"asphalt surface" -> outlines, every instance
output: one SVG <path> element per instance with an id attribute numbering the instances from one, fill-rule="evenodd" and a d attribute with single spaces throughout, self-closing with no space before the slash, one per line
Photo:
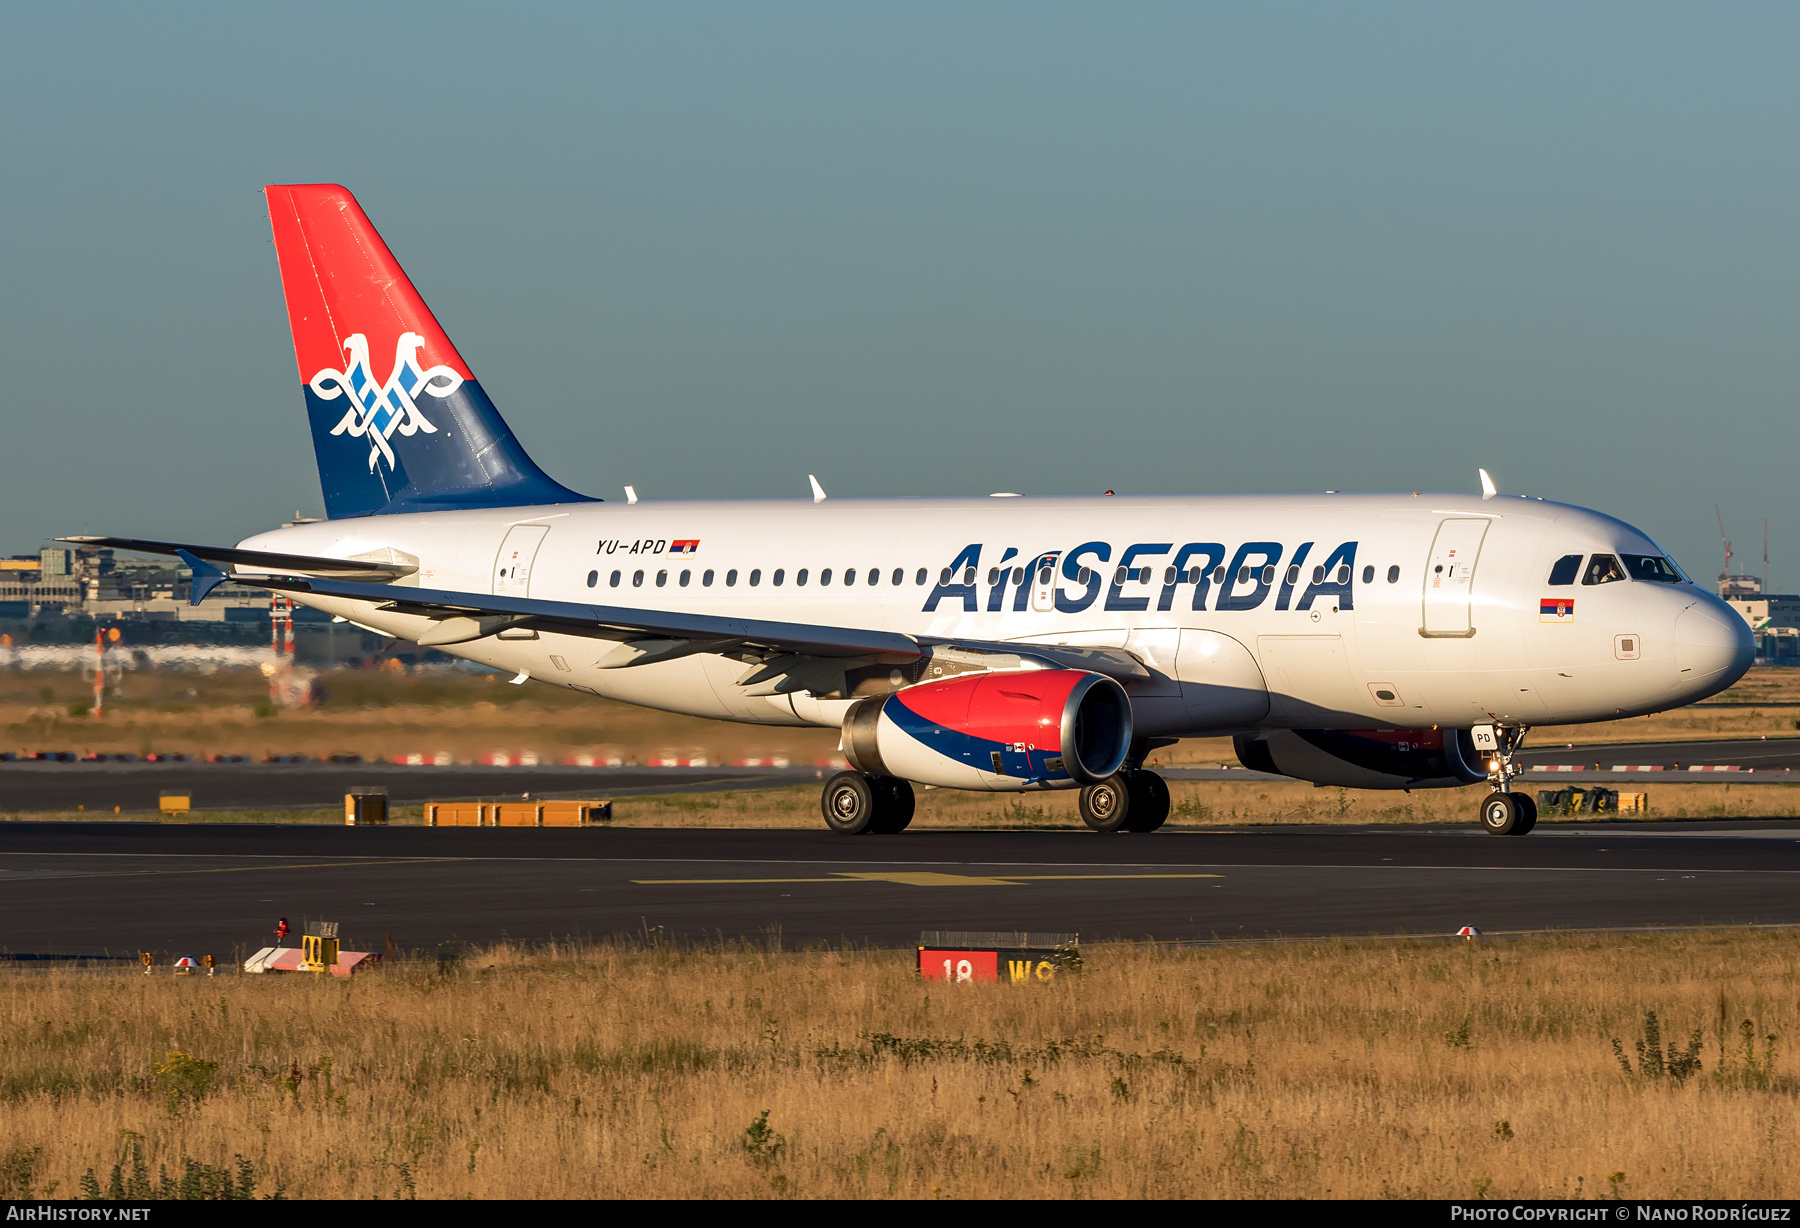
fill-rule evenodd
<path id="1" fill-rule="evenodd" d="M 1547 765 L 1599 765 L 1603 771 L 1618 765 L 1656 765 L 1664 768 L 1731 765 L 1758 771 L 1800 770 L 1800 736 L 1771 738 L 1566 746 L 1562 744 L 1534 747 L 1528 739 L 1526 748 L 1518 758 L 1528 767 Z"/>
<path id="2" fill-rule="evenodd" d="M 709 767 L 409 766 L 384 763 L 342 764 L 72 763 L 0 762 L 0 814 L 74 810 L 155 812 L 162 792 L 188 791 L 195 809 L 313 809 L 337 806 L 351 787 L 383 784 L 395 803 L 504 797 L 607 797 L 716 789 L 778 787 L 816 781 L 825 773 L 810 765 L 776 768 Z M 1770 775 L 1800 769 L 1800 737 L 1788 738 L 1530 748 L 1519 759 L 1528 768 L 1576 765 L 1586 770 L 1572 774 L 1532 773 L 1531 781 L 1652 781 L 1677 779 L 1666 773 L 1705 765 L 1744 767 L 1746 782 L 1779 784 Z M 1280 779 L 1240 769 L 1162 768 L 1169 780 Z M 1623 766 L 1655 766 L 1662 774 L 1614 771 Z"/>
<path id="3" fill-rule="evenodd" d="M 162 792 L 189 792 L 193 809 L 283 810 L 341 806 L 347 790 L 364 785 L 385 785 L 393 803 L 508 797 L 606 797 L 725 788 L 768 788 L 818 780 L 821 771 L 811 766 L 784 768 L 732 768 L 410 766 L 381 763 L 342 764 L 86 763 L 21 762 L 0 764 L 0 814 L 87 809 L 93 811 L 157 811 Z"/>
<path id="4" fill-rule="evenodd" d="M 652 933 L 689 940 L 724 939 L 909 947 L 924 929 L 1076 930 L 1093 939 L 1227 940 L 1309 935 L 1448 934 L 1467 924 L 1487 931 L 1800 924 L 1800 823 L 1701 823 L 1646 826 L 1541 824 L 1528 838 L 1492 838 L 1470 828 L 1303 828 L 1185 831 L 1107 837 L 1085 832 L 911 832 L 892 837 L 841 838 L 828 832 L 625 829 L 453 829 L 16 822 L 0 825 L 0 949 L 15 959 L 76 955 L 117 957 L 141 950 L 226 957 L 264 945 L 277 917 L 337 919 L 346 949 L 429 949 L 444 941 L 542 940 Z"/>

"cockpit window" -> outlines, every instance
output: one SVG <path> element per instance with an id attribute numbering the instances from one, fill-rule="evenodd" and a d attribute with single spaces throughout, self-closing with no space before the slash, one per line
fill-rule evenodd
<path id="1" fill-rule="evenodd" d="M 1627 577 L 1617 557 L 1610 554 L 1596 554 L 1591 558 L 1585 574 L 1582 583 L 1589 586 L 1622 581 Z"/>
<path id="2" fill-rule="evenodd" d="M 1578 575 L 1582 558 L 1580 554 L 1562 556 L 1552 567 L 1548 582 L 1552 586 L 1570 586 L 1574 584 Z"/>
<path id="3" fill-rule="evenodd" d="M 1684 578 L 1670 560 L 1658 555 L 1638 555 L 1626 554 L 1621 556 L 1632 578 L 1644 582 L 1677 584 L 1682 583 Z"/>

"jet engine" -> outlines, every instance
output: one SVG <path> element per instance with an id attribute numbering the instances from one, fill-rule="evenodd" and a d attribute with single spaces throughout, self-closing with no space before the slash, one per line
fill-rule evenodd
<path id="1" fill-rule="evenodd" d="M 1233 742 L 1240 762 L 1249 769 L 1294 777 L 1317 784 L 1369 789 L 1399 789 L 1456 787 L 1488 779 L 1468 730 L 1268 730 L 1253 734 L 1238 735 Z"/>
<path id="2" fill-rule="evenodd" d="M 1102 781 L 1119 771 L 1133 738 L 1131 702 L 1119 683 L 1103 675 L 1079 670 L 1050 669 L 968 675 L 909 687 L 889 695 L 865 697 L 851 706 L 844 720 L 842 746 L 847 759 L 860 772 L 950 788 L 990 791 L 1075 788 Z"/>

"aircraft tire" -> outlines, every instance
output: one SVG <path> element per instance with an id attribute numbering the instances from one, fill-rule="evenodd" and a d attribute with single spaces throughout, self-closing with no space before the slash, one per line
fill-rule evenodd
<path id="1" fill-rule="evenodd" d="M 877 834 L 897 834 L 905 830 L 914 817 L 916 800 L 912 786 L 905 780 L 889 777 L 878 777 L 870 779 L 877 798 L 876 816 L 870 830 Z"/>
<path id="2" fill-rule="evenodd" d="M 1478 812 L 1480 824 L 1488 834 L 1498 836 L 1520 835 L 1530 828 L 1525 824 L 1526 809 L 1520 804 L 1520 795 L 1509 793 L 1493 792 L 1483 799 Z"/>
<path id="3" fill-rule="evenodd" d="M 1136 833 L 1156 832 L 1166 822 L 1171 808 L 1171 796 L 1166 782 L 1155 772 L 1140 770 L 1128 773 L 1127 778 L 1131 799 L 1124 830 Z"/>
<path id="4" fill-rule="evenodd" d="M 1084 823 L 1092 830 L 1103 833 L 1111 833 L 1125 830 L 1132 808 L 1137 802 L 1126 773 L 1118 773 L 1102 781 L 1085 787 L 1080 792 L 1079 807 Z"/>
<path id="5" fill-rule="evenodd" d="M 834 832 L 845 835 L 860 835 L 876 830 L 875 824 L 881 811 L 881 796 L 873 786 L 872 779 L 854 771 L 839 771 L 827 780 L 821 795 L 821 809 L 826 824 Z"/>
<path id="6" fill-rule="evenodd" d="M 1524 792 L 1513 794 L 1520 807 L 1521 813 L 1520 825 L 1515 834 L 1520 835 L 1527 834 L 1533 830 L 1538 818 L 1538 811 L 1534 798 Z"/>

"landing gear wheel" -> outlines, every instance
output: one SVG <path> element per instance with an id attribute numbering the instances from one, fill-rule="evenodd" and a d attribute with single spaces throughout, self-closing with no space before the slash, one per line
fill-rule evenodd
<path id="1" fill-rule="evenodd" d="M 875 829 L 877 817 L 882 808 L 870 778 L 853 771 L 840 771 L 828 779 L 822 792 L 821 805 L 824 821 L 835 832 L 846 835 L 860 835 Z"/>
<path id="2" fill-rule="evenodd" d="M 909 782 L 892 777 L 875 777 L 870 782 L 878 799 L 876 817 L 869 830 L 877 834 L 897 834 L 905 830 L 915 815 L 915 794 Z"/>
<path id="3" fill-rule="evenodd" d="M 1495 792 L 1488 795 L 1481 804 L 1479 814 L 1481 826 L 1488 834 L 1500 836 L 1521 835 L 1530 829 L 1530 821 L 1535 818 L 1535 807 L 1528 811 L 1529 799 L 1525 799 L 1525 804 L 1521 805 L 1521 795 L 1510 793 Z"/>
<path id="4" fill-rule="evenodd" d="M 1124 829 L 1136 833 L 1156 832 L 1166 821 L 1171 807 L 1170 793 L 1164 780 L 1156 773 L 1140 770 L 1125 774 L 1131 796 Z"/>
<path id="5" fill-rule="evenodd" d="M 1520 810 L 1520 824 L 1513 834 L 1520 835 L 1527 834 L 1533 830 L 1538 818 L 1538 811 L 1535 801 L 1530 795 L 1523 793 L 1512 794 Z"/>
<path id="6" fill-rule="evenodd" d="M 1134 801 L 1129 784 L 1124 774 L 1120 773 L 1082 789 L 1079 798 L 1079 807 L 1084 823 L 1093 831 L 1108 833 L 1124 830 Z"/>

